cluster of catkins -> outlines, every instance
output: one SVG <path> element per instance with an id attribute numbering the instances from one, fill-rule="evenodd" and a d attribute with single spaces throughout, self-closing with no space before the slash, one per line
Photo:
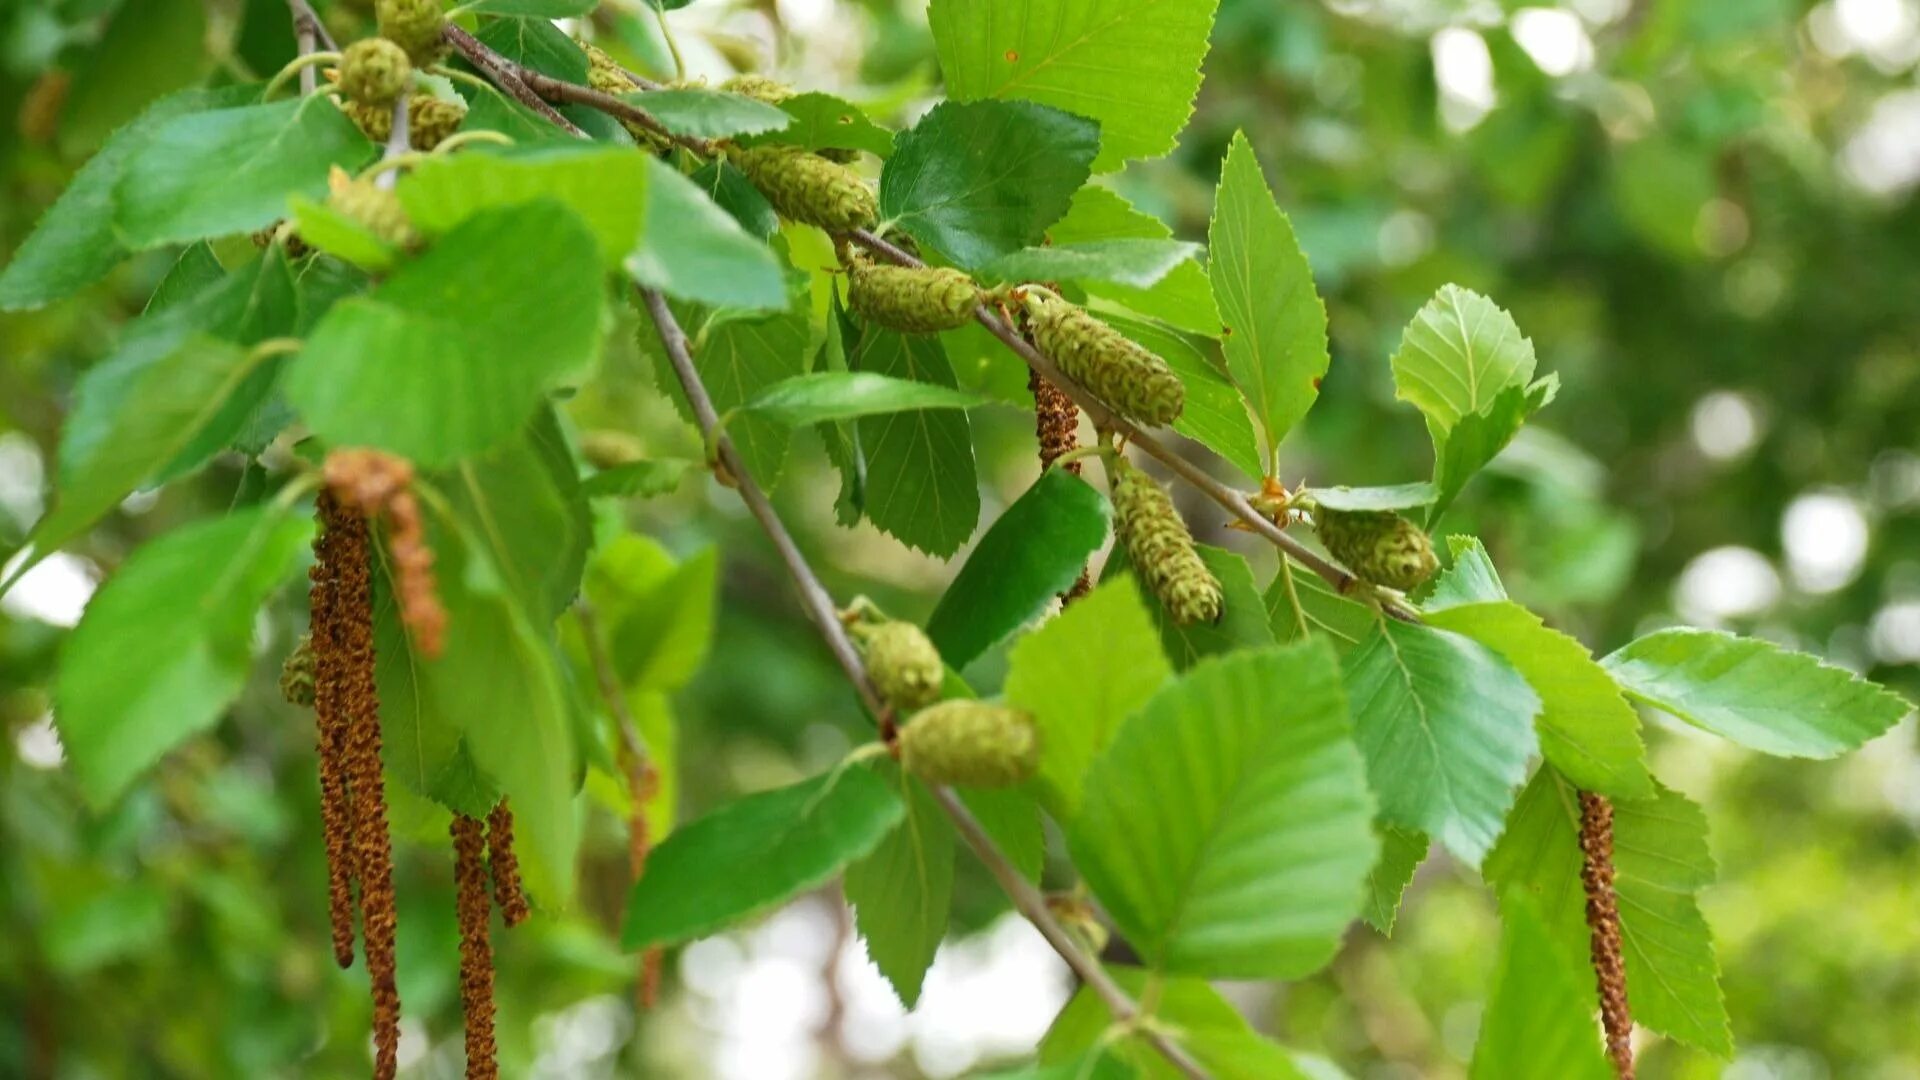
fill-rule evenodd
<path id="1" fill-rule="evenodd" d="M 447 50 L 442 35 L 444 16 L 439 0 L 379 0 L 375 7 L 379 36 L 351 43 L 344 51 L 334 79 L 341 94 L 340 107 L 371 140 L 384 143 L 392 136 L 395 101 L 405 94 L 410 148 L 429 152 L 457 130 L 467 112 L 462 102 L 411 89 L 413 71 L 431 66 L 444 58 Z"/>
<path id="2" fill-rule="evenodd" d="M 857 614 L 849 615 L 851 637 L 863 652 L 869 681 L 887 708 L 910 719 L 898 727 L 895 747 L 903 770 L 929 784 L 989 788 L 1015 786 L 1032 777 L 1038 768 L 1040 748 L 1038 731 L 1030 714 L 1007 706 L 973 699 L 941 700 L 947 670 L 937 648 L 920 628 L 912 623 L 887 619 L 856 607 Z"/>
<path id="3" fill-rule="evenodd" d="M 395 975 L 396 906 L 381 753 L 382 736 L 375 676 L 372 581 L 375 553 L 372 523 L 380 521 L 403 623 L 422 654 L 437 655 L 447 626 L 431 570 L 433 558 L 411 489 L 412 470 L 405 460 L 369 450 L 339 450 L 324 461 L 310 593 L 310 628 L 282 667 L 281 688 L 288 701 L 315 710 L 332 944 L 336 962 L 344 969 L 354 961 L 356 901 L 373 1005 L 374 1077 L 391 1078 L 397 1070 L 400 1004 Z M 497 1077 L 492 1031 L 492 962 L 486 927 L 490 906 L 479 850 L 488 848 L 494 895 L 511 927 L 529 913 L 513 851 L 511 813 L 503 800 L 490 813 L 483 836 L 479 821 L 456 814 L 453 825 L 462 937 L 462 993 L 466 1010 L 469 1078 Z"/>

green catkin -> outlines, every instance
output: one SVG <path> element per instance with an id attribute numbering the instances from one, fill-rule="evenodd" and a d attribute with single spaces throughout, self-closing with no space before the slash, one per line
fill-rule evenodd
<path id="1" fill-rule="evenodd" d="M 878 264 L 858 256 L 848 264 L 849 302 L 853 311 L 869 321 L 889 329 L 912 333 L 930 333 L 958 328 L 969 322 L 980 299 L 980 289 L 966 273 L 948 268 L 915 268 Z"/>
<path id="2" fill-rule="evenodd" d="M 430 94 L 418 93 L 408 99 L 409 146 L 416 151 L 430 152 L 457 130 L 466 117 L 466 108 L 462 103 L 436 97 Z M 375 106 L 347 100 L 340 106 L 370 140 L 385 144 L 392 132 L 392 105 Z"/>
<path id="3" fill-rule="evenodd" d="M 589 58 L 588 86 L 595 90 L 616 96 L 628 94 L 641 88 L 610 54 L 586 41 L 575 39 Z M 621 118 L 619 122 L 639 146 L 653 153 L 662 153 L 672 148 L 673 142 L 663 135 L 629 119 Z"/>
<path id="4" fill-rule="evenodd" d="M 884 701 L 900 713 L 909 713 L 927 706 L 938 700 L 945 680 L 945 664 L 938 650 L 919 627 L 907 622 L 888 621 L 855 630 L 865 648 L 868 675 Z"/>
<path id="5" fill-rule="evenodd" d="M 929 784 L 989 788 L 1013 786 L 1031 778 L 1037 769 L 1040 749 L 1037 729 L 1029 714 L 995 704 L 966 698 L 935 704 L 919 711 L 899 730 L 898 745 L 902 768 Z"/>
<path id="6" fill-rule="evenodd" d="M 406 89 L 413 67 L 404 49 L 386 38 L 367 38 L 353 43 L 345 49 L 340 67 L 339 88 L 350 99 L 359 104 L 377 107 L 391 107 L 396 97 Z"/>
<path id="7" fill-rule="evenodd" d="M 778 106 L 797 96 L 797 91 L 789 85 L 763 75 L 751 73 L 743 73 L 730 78 L 720 85 L 721 90 L 757 100 L 767 104 Z M 857 151 L 845 148 L 822 148 L 815 151 L 820 156 L 830 161 L 845 164 L 854 161 L 858 155 Z"/>
<path id="8" fill-rule="evenodd" d="M 1427 533 L 1400 515 L 1386 511 L 1336 511 L 1320 508 L 1313 511 L 1316 532 L 1330 553 L 1358 577 L 1371 583 L 1407 592 L 1428 581 L 1439 565 Z"/>
<path id="9" fill-rule="evenodd" d="M 1179 417 L 1184 407 L 1184 386 L 1162 358 L 1131 340 L 1075 304 L 1030 290 L 1024 302 L 1030 332 L 1036 345 L 1058 365 L 1063 372 L 1117 412 L 1131 420 L 1152 425 L 1167 425 Z"/>
<path id="10" fill-rule="evenodd" d="M 1118 533 L 1125 544 L 1136 574 L 1142 578 L 1177 624 L 1184 626 L 1218 621 L 1223 601 L 1221 585 L 1200 558 L 1189 531 L 1165 490 L 1154 480 L 1118 454 L 1108 456 L 1112 500 Z"/>
<path id="11" fill-rule="evenodd" d="M 369 178 L 348 179 L 343 172 L 336 172 L 332 179 L 327 206 L 354 221 L 388 243 L 402 248 L 414 246 L 419 239 L 398 196 L 394 191 L 380 188 Z"/>
<path id="12" fill-rule="evenodd" d="M 873 192 L 855 172 L 845 166 L 790 145 L 731 149 L 729 158 L 765 196 L 780 215 L 798 223 L 814 225 L 835 234 L 873 225 L 879 212 Z"/>
<path id="13" fill-rule="evenodd" d="M 302 635 L 283 663 L 279 681 L 279 686 L 284 699 L 290 704 L 300 707 L 312 707 L 315 699 L 316 673 L 316 662 L 310 635 Z"/>
<path id="14" fill-rule="evenodd" d="M 427 67 L 445 57 L 447 47 L 442 37 L 445 20 L 441 0 L 375 0 L 375 15 L 380 35 L 402 47 L 415 67 Z"/>

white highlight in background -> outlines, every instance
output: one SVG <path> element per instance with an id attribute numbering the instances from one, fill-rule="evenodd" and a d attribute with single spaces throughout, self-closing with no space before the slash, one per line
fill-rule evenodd
<path id="1" fill-rule="evenodd" d="M 1851 497 L 1842 493 L 1824 492 L 1797 496 L 1788 506 L 1782 517 L 1782 539 L 1790 573 L 1799 589 L 1815 594 L 1833 592 L 1852 582 L 1863 568 L 1870 540 L 1870 527 L 1861 506 Z"/>
<path id="2" fill-rule="evenodd" d="M 1558 8 L 1523 8 L 1514 14 L 1509 25 L 1514 39 L 1544 73 L 1553 77 L 1562 77 L 1590 68 L 1593 61 L 1593 45 L 1580 19 L 1571 12 Z"/>
<path id="3" fill-rule="evenodd" d="M 1471 129 L 1491 110 L 1496 101 L 1493 63 L 1485 40 L 1475 31 L 1459 27 L 1449 27 L 1434 33 L 1430 45 L 1437 83 L 1441 94 L 1440 107 L 1443 120 L 1450 129 L 1457 132 Z"/>
<path id="4" fill-rule="evenodd" d="M 1682 572 L 1674 588 L 1675 606 L 1687 621 L 1714 627 L 1729 619 L 1757 615 L 1771 609 L 1781 594 L 1780 579 L 1772 564 L 1756 550 L 1739 546 L 1725 546 L 1707 551 L 1693 559 Z"/>

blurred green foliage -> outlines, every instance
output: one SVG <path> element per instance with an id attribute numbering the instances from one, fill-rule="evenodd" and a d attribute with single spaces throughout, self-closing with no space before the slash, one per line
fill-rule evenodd
<path id="1" fill-rule="evenodd" d="M 1387 360 L 1408 317 L 1440 284 L 1456 280 L 1507 306 L 1564 385 L 1559 399 L 1451 512 L 1446 527 L 1483 536 L 1517 597 L 1603 653 L 1645 626 L 1700 612 L 1853 664 L 1913 697 L 1919 679 L 1920 590 L 1920 228 L 1912 82 L 1920 35 L 1911 3 L 1773 0 L 1578 0 L 1548 13 L 1487 0 L 1223 0 L 1195 117 L 1174 156 L 1120 174 L 1116 186 L 1190 238 L 1203 237 L 1218 165 L 1235 130 L 1245 129 L 1293 219 L 1330 310 L 1333 360 L 1318 409 L 1280 450 L 1288 480 L 1386 484 L 1426 475 L 1425 434 L 1392 396 Z M 0 629 L 0 1074 L 31 1076 L 320 1076 L 360 1072 L 366 1048 L 337 1034 L 366 1024 L 362 974 L 329 965 L 310 723 L 278 700 L 265 662 L 235 713 L 102 816 L 85 811 L 69 776 L 45 767 L 47 684 L 63 632 L 10 599 Z M 1708 808 L 1722 883 L 1705 893 L 1747 1076 L 1895 1076 L 1920 1074 L 1920 773 L 1910 724 L 1842 763 L 1770 762 L 1672 732 L 1652 737 L 1657 771 Z M 0 12 L 0 251 L 10 251 L 104 134 L 168 88 L 270 75 L 293 51 L 280 0 L 5 0 Z M 858 714 L 749 519 L 725 493 L 688 481 L 677 494 L 620 511 L 679 555 L 722 551 L 714 660 L 671 703 L 679 724 L 678 808 L 688 814 L 829 763 L 858 736 Z M 1499 940 L 1490 900 L 1474 876 L 1440 858 L 1421 871 L 1391 943 L 1360 930 L 1328 973 L 1254 1000 L 1255 1020 L 1365 1076 L 1462 1076 Z M 939 81 L 920 4 L 830 0 L 783 24 L 789 5 L 702 0 L 671 16 L 680 49 L 701 73 L 759 65 L 856 100 L 895 121 Z M 170 259 L 156 252 L 45 311 L 0 317 L 0 553 L 15 549 L 36 517 L 69 390 L 143 304 Z M 523 1076 L 538 1052 L 534 1018 L 600 995 L 624 1003 L 634 968 L 612 943 L 624 890 L 625 842 L 610 798 L 592 802 L 580 907 L 497 939 L 503 1060 Z M 441 812 L 398 801 L 401 997 L 436 1046 L 423 1075 L 446 1075 L 459 1031 L 450 871 Z M 779 498 L 838 595 L 868 594 L 897 615 L 925 618 L 950 572 L 873 531 L 833 524 L 834 476 L 817 442 L 801 439 Z M 579 427 L 634 430 L 652 450 L 697 455 L 623 324 L 605 361 L 612 378 L 568 406 Z M 228 506 L 250 478 L 237 460 L 152 499 L 138 496 L 73 549 L 100 573 L 148 536 Z M 1031 436 L 1020 416 L 988 410 L 974 419 L 988 520 L 1032 479 Z M 608 2 L 593 25 L 600 42 L 645 71 L 671 65 L 650 11 Z M 700 1075 L 660 1020 L 642 1015 L 623 1068 Z M 1682 576 L 1704 551 L 1749 548 L 1768 571 L 1720 607 L 1732 582 Z M 981 926 L 1002 901 L 977 867 L 961 860 L 958 913 Z M 1716 1076 L 1719 1063 L 1656 1043 L 1643 1076 Z M 259 628 L 263 656 L 279 657 L 305 620 L 292 595 Z M 1190 505 L 1201 538 L 1272 560 Z M 1840 495 L 1849 511 L 1786 522 L 1806 495 Z M 1846 553 L 1854 524 L 1866 525 L 1864 550 L 1820 581 L 1819 556 Z M 991 653 L 968 672 L 976 686 L 997 685 L 1005 659 Z M 1894 37 L 1874 38 L 1857 12 L 1894 11 Z M 323 9 L 344 31 L 364 16 L 343 0 Z"/>

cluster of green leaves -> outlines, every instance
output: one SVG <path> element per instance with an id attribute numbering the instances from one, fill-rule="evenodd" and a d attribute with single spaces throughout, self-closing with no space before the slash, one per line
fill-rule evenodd
<path id="1" fill-rule="evenodd" d="M 962 795 L 1022 874 L 1041 879 L 1049 817 L 1065 838 L 1064 856 L 1140 959 L 1116 978 L 1147 995 L 1190 1052 L 1220 1075 L 1292 1075 L 1303 1066 L 1241 1023 L 1207 979 L 1298 979 L 1326 966 L 1356 918 L 1387 931 L 1430 838 L 1493 885 L 1509 924 L 1474 1072 L 1601 1073 L 1583 954 L 1574 789 L 1615 799 L 1630 995 L 1644 1026 L 1721 1056 L 1732 1049 L 1710 936 L 1694 896 L 1713 876 L 1701 812 L 1649 772 L 1635 702 L 1764 754 L 1830 758 L 1887 730 L 1907 704 L 1840 670 L 1765 642 L 1679 628 L 1648 634 L 1602 660 L 1510 599 L 1479 542 L 1456 537 L 1449 566 L 1403 621 L 1334 591 L 1285 559 L 1264 588 L 1243 556 L 1203 549 L 1227 599 L 1219 625 L 1179 628 L 1143 598 L 1119 552 L 1090 597 L 1029 630 L 1109 537 L 1107 503 L 1083 480 L 1050 471 L 984 530 L 970 408 L 1025 400 L 1019 364 L 973 329 L 917 337 L 860 325 L 842 310 L 826 237 L 785 222 L 725 163 L 650 156 L 603 117 L 578 116 L 596 139 L 573 143 L 500 95 L 472 91 L 466 126 L 515 140 L 425 160 L 396 189 L 425 247 L 397 251 L 326 209 L 328 170 L 364 168 L 379 153 L 324 96 L 268 102 L 246 86 L 179 91 L 113 133 L 0 276 L 0 308 L 34 307 L 74 292 L 138 250 L 182 249 L 147 311 L 79 385 L 61 444 L 54 508 L 35 528 L 29 561 L 70 542 L 133 491 L 189 476 L 229 449 L 255 458 L 291 428 L 319 447 L 376 446 L 419 464 L 451 627 L 443 657 L 415 655 L 380 584 L 379 676 L 389 772 L 415 793 L 466 814 L 512 798 L 536 895 L 557 908 L 571 901 L 581 788 L 624 810 L 610 724 L 588 695 L 594 646 L 564 613 L 579 594 L 594 606 L 625 704 L 672 779 L 671 694 L 702 664 L 713 624 L 714 555 L 677 561 L 603 508 L 671 486 L 691 465 L 666 459 L 587 469 L 561 398 L 596 377 L 615 283 L 665 292 L 748 472 L 775 487 L 799 432 L 814 431 L 842 476 L 839 513 L 940 559 L 975 545 L 927 624 L 951 669 L 1006 647 L 1005 700 L 1032 715 L 1044 736 L 1039 778 L 1021 789 Z M 1203 253 L 1094 177 L 1169 151 L 1191 112 L 1214 5 L 935 0 L 929 15 L 949 97 L 897 135 L 832 95 L 806 93 L 775 108 L 714 90 L 686 89 L 632 96 L 683 135 L 861 151 L 878 159 L 881 226 L 988 283 L 1048 280 L 1166 359 L 1188 388 L 1188 411 L 1174 427 L 1256 482 L 1275 476 L 1281 442 L 1310 414 L 1330 365 L 1327 313 L 1300 243 L 1244 135 L 1226 149 Z M 732 924 L 841 874 L 871 957 L 911 1006 L 950 922 L 957 837 L 934 792 L 894 769 L 851 764 L 729 804 L 672 834 L 629 899 L 626 945 L 677 943 Z M 99 806 L 233 703 L 249 668 L 253 613 L 298 574 L 307 538 L 295 482 L 282 498 L 176 531 L 137 550 L 99 593 L 62 659 L 55 709 L 75 777 Z M 1443 513 L 1556 390 L 1511 315 L 1477 292 L 1446 285 L 1414 316 L 1389 364 L 1397 396 L 1422 414 L 1434 447 L 1430 479 L 1391 487 L 1315 488 L 1323 506 Z M 469 8 L 487 45 L 558 78 L 584 82 L 586 58 L 551 22 L 582 4 L 493 0 Z M 1042 1049 L 1042 1066 L 1161 1069 L 1134 1032 L 1116 1040 L 1097 997 L 1067 1008 Z M 285 220 L 321 253 L 291 260 L 281 245 L 224 266 L 210 244 Z M 669 398 L 692 417 L 655 341 L 643 334 Z"/>

